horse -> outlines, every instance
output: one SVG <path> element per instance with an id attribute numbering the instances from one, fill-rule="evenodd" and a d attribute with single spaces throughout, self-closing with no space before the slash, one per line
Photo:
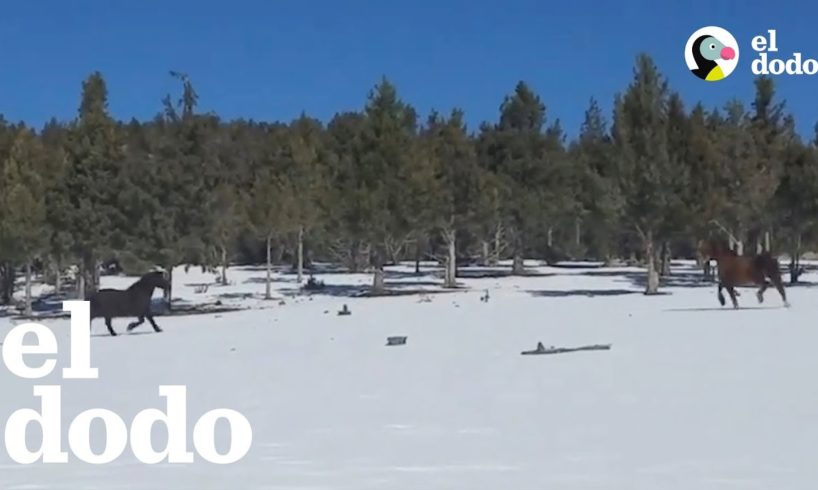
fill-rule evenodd
<path id="1" fill-rule="evenodd" d="M 734 287 L 756 285 L 761 287 L 757 293 L 758 302 L 763 303 L 763 294 L 770 285 L 774 285 L 780 294 L 785 307 L 789 307 L 780 272 L 779 262 L 768 252 L 750 256 L 740 256 L 720 241 L 707 241 L 702 244 L 701 253 L 708 262 L 711 258 L 716 260 L 718 268 L 718 299 L 721 305 L 725 306 L 725 299 L 721 289 L 727 289 L 732 301 L 733 307 L 738 309 L 737 294 Z"/>
<path id="2" fill-rule="evenodd" d="M 163 331 L 154 320 L 150 310 L 151 301 L 155 288 L 168 289 L 170 285 L 162 271 L 155 271 L 146 274 L 125 290 L 111 289 L 101 289 L 87 297 L 90 302 L 90 314 L 91 320 L 104 317 L 106 326 L 113 337 L 117 335 L 111 324 L 112 318 L 123 317 L 136 317 L 137 321 L 130 323 L 127 328 L 129 332 L 143 323 L 146 318 L 157 333 Z"/>

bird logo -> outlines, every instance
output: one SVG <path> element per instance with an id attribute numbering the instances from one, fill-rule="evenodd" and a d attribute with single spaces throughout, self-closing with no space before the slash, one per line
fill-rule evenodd
<path id="1" fill-rule="evenodd" d="M 722 80 L 730 75 L 737 66 L 739 54 L 738 44 L 733 36 L 725 29 L 715 26 L 709 26 L 700 29 L 691 35 L 685 48 L 685 57 L 689 70 L 700 79 L 711 82 Z"/>

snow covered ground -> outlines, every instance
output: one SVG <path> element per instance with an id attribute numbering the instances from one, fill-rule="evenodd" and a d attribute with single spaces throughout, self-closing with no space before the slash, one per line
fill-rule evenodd
<path id="1" fill-rule="evenodd" d="M 767 291 L 764 305 L 757 304 L 753 289 L 741 289 L 741 311 L 718 305 L 713 284 L 703 283 L 691 267 L 678 264 L 663 296 L 643 297 L 641 271 L 633 269 L 531 267 L 532 278 L 496 277 L 498 270 L 464 269 L 465 274 L 489 277 L 461 279 L 465 289 L 441 293 L 437 275 L 414 276 L 410 267 L 390 268 L 386 284 L 398 290 L 428 289 L 432 294 L 371 298 L 352 297 L 358 287 L 370 283 L 371 276 L 333 273 L 315 275 L 330 286 L 322 295 L 298 296 L 293 274 L 275 274 L 276 301 L 263 301 L 264 269 L 231 269 L 231 286 L 210 286 L 206 294 L 195 293 L 195 285 L 214 281 L 196 269 L 175 271 L 175 295 L 190 302 L 220 301 L 249 308 L 239 312 L 156 318 L 166 332 L 153 335 L 147 322 L 132 334 L 110 338 L 100 320 L 93 324 L 92 365 L 100 369 L 100 380 L 63 381 L 57 375 L 38 381 L 19 380 L 0 365 L 0 420 L 22 407 L 38 407 L 31 388 L 35 384 L 62 383 L 64 426 L 82 411 L 96 407 L 112 409 L 128 422 L 143 408 L 164 408 L 156 388 L 169 384 L 187 384 L 189 423 L 213 408 L 234 408 L 249 418 L 254 431 L 253 447 L 243 461 L 224 467 L 198 460 L 194 465 L 141 465 L 128 450 L 115 463 L 98 467 L 82 463 L 19 466 L 0 450 L 0 489 L 46 489 L 233 489 L 516 489 L 649 490 L 678 489 L 815 489 L 818 485 L 818 304 L 818 290 L 809 284 L 787 289 L 792 307 L 785 310 L 775 289 Z M 541 356 L 520 356 L 539 342 L 561 347 L 611 343 L 612 350 Z M 62 368 L 68 351 L 68 320 L 43 320 L 58 335 Z M 386 347 L 386 336 L 408 335 L 406 346 Z M 125 287 L 132 279 L 104 277 L 103 287 Z M 0 340 L 17 320 L 0 316 Z M 101 450 L 102 431 L 92 432 L 96 451 Z M 353 313 L 349 317 L 335 314 L 345 303 Z M 114 327 L 123 334 L 128 320 L 117 320 Z M 818 274 L 810 272 L 802 279 L 818 282 Z M 479 299 L 488 290 L 489 302 Z"/>

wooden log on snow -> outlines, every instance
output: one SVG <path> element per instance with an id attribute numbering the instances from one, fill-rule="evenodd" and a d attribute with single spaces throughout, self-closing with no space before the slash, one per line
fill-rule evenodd
<path id="1" fill-rule="evenodd" d="M 534 350 L 520 352 L 524 355 L 557 354 L 562 353 L 595 350 L 611 350 L 611 344 L 598 344 L 578 347 L 570 348 L 556 348 L 552 346 L 546 349 L 541 342 L 538 342 L 537 348 Z"/>

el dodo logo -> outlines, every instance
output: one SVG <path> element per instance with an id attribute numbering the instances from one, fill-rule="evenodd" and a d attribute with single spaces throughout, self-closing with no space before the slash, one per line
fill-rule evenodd
<path id="1" fill-rule="evenodd" d="M 751 68 L 754 75 L 779 75 L 785 73 L 788 75 L 813 75 L 818 73 L 818 61 L 810 58 L 803 59 L 801 52 L 793 52 L 792 57 L 786 60 L 778 59 L 775 53 L 778 53 L 777 31 L 774 29 L 767 30 L 767 36 L 760 35 L 756 36 L 752 39 L 752 46 L 753 50 L 759 53 L 758 58 L 753 61 Z"/>
<path id="2" fill-rule="evenodd" d="M 700 29 L 693 33 L 688 40 L 685 49 L 685 58 L 687 65 L 691 72 L 701 79 L 707 81 L 719 81 L 729 76 L 736 68 L 739 56 L 738 44 L 734 37 L 725 29 L 715 26 L 709 26 Z"/>
<path id="3" fill-rule="evenodd" d="M 147 409 L 138 413 L 133 420 L 129 431 L 124 420 L 114 412 L 100 408 L 92 408 L 77 415 L 68 426 L 68 445 L 75 457 L 89 464 L 104 464 L 112 462 L 123 453 L 130 439 L 131 450 L 138 460 L 146 464 L 154 464 L 166 461 L 170 463 L 194 463 L 194 454 L 187 450 L 187 394 L 185 386 L 159 386 L 159 395 L 166 399 L 166 410 Z M 46 463 L 65 463 L 69 461 L 68 453 L 63 450 L 62 436 L 61 385 L 38 385 L 33 387 L 33 395 L 40 400 L 40 411 L 27 408 L 18 410 L 9 417 L 5 429 L 5 445 L 9 456 L 19 464 Z M 231 464 L 243 458 L 249 450 L 252 442 L 252 430 L 248 420 L 239 412 L 222 408 L 207 412 L 195 423 L 193 431 L 193 444 L 198 454 L 207 461 L 217 464 Z M 48 375 L 56 368 L 57 340 L 51 329 L 37 323 L 27 323 L 15 326 L 7 335 L 2 344 L 3 361 L 10 372 L 24 379 L 39 379 Z M 98 379 L 98 368 L 91 368 L 90 349 L 90 309 L 88 301 L 66 301 L 63 309 L 71 312 L 70 339 L 70 363 L 61 371 L 64 379 Z M 215 431 L 218 420 L 226 420 L 230 429 L 230 447 L 223 455 L 216 450 Z M 90 434 L 92 423 L 99 421 L 104 425 L 106 436 L 105 446 L 101 453 L 94 452 L 91 447 Z M 152 443 L 152 430 L 155 425 L 164 425 L 168 436 L 165 448 L 157 452 Z M 26 433 L 30 425 L 39 425 L 42 437 L 39 447 L 32 451 L 26 444 Z M 41 361 L 26 359 L 27 355 L 45 355 L 47 359 Z M 25 337 L 31 335 L 36 339 L 35 343 L 24 344 Z"/>

